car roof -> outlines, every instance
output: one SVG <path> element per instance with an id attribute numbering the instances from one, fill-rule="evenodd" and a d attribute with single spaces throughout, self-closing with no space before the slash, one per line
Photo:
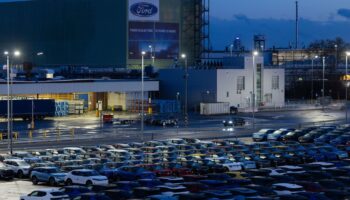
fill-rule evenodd
<path id="1" fill-rule="evenodd" d="M 272 185 L 276 186 L 280 186 L 292 189 L 296 189 L 303 188 L 302 186 L 296 184 L 286 183 L 276 183 Z"/>

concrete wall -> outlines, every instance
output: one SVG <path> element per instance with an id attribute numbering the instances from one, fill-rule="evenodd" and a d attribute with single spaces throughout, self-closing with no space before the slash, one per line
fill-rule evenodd
<path id="1" fill-rule="evenodd" d="M 216 94 L 217 90 L 216 86 L 217 82 L 216 70 L 197 70 L 189 69 L 188 100 L 189 109 L 193 109 L 199 106 L 199 102 L 216 102 Z M 170 99 L 175 100 L 178 92 L 179 92 L 179 99 L 181 100 L 181 104 L 184 105 L 185 95 L 185 81 L 184 77 L 185 73 L 183 69 L 164 69 L 159 71 L 160 91 L 160 95 L 161 99 Z M 209 94 L 206 92 L 209 91 Z"/>
<path id="2" fill-rule="evenodd" d="M 275 106 L 279 107 L 280 106 L 284 106 L 285 102 L 285 70 L 283 69 L 264 69 L 264 85 L 263 83 L 264 89 L 263 88 L 264 94 L 264 102 L 265 106 Z M 272 77 L 274 76 L 278 76 L 279 78 L 279 88 L 277 89 L 272 89 Z M 271 95 L 270 94 L 272 95 L 272 100 L 269 102 L 265 101 L 267 100 L 267 95 Z"/>

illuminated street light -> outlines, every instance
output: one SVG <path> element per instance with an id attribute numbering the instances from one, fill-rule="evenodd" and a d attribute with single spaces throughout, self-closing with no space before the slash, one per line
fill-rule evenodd
<path id="1" fill-rule="evenodd" d="M 141 93 L 142 91 L 141 98 L 141 141 L 143 141 L 144 137 L 144 57 L 146 54 L 146 52 L 144 51 L 141 52 L 142 56 L 141 73 Z"/>
<path id="2" fill-rule="evenodd" d="M 154 54 L 153 56 L 154 52 L 153 54 L 154 50 L 154 49 L 152 45 L 150 45 L 148 46 L 150 50 L 150 54 L 152 61 L 152 66 L 154 66 L 155 58 Z"/>
<path id="3" fill-rule="evenodd" d="M 189 77 L 188 71 L 188 67 L 187 58 L 186 54 L 181 54 L 181 58 L 184 59 L 185 63 L 185 97 L 184 114 L 184 122 L 186 128 L 188 125 L 188 75 Z"/>
<path id="4" fill-rule="evenodd" d="M 12 92 L 12 71 L 10 65 L 10 60 L 11 54 L 8 52 L 10 51 L 5 51 L 4 54 L 6 57 L 7 62 L 6 66 L 7 72 L 7 136 L 9 140 L 8 141 L 8 148 L 10 151 L 11 156 L 13 153 L 13 137 L 12 133 L 13 125 L 12 123 L 13 119 L 13 111 Z M 13 56 L 15 57 L 19 57 L 21 55 L 20 51 L 17 50 L 13 52 Z"/>
<path id="5" fill-rule="evenodd" d="M 311 62 L 311 69 L 312 67 L 311 71 L 312 75 L 311 73 L 311 101 L 313 101 L 314 87 L 314 60 L 318 59 L 319 58 L 318 55 L 315 55 L 311 60 L 312 64 Z"/>
<path id="6" fill-rule="evenodd" d="M 252 98 L 252 115 L 253 121 L 252 123 L 253 127 L 254 130 L 255 126 L 255 57 L 259 55 L 258 51 L 253 51 L 252 55 L 253 60 L 253 64 L 252 71 L 253 71 L 252 76 L 253 83 Z"/>

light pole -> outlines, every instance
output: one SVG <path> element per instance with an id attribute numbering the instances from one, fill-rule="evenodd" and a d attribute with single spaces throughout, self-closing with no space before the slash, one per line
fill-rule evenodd
<path id="1" fill-rule="evenodd" d="M 325 58 L 323 55 L 322 60 L 322 64 L 323 68 L 322 72 L 323 70 L 322 75 L 323 73 L 322 78 L 322 89 L 323 87 L 322 92 L 322 98 L 324 102 L 325 88 Z"/>
<path id="2" fill-rule="evenodd" d="M 348 109 L 347 105 L 348 89 L 348 57 L 350 56 L 350 52 L 348 50 L 346 53 L 346 63 L 345 68 L 346 66 L 345 72 L 345 76 L 346 74 L 345 79 L 346 82 L 345 87 L 346 85 L 345 90 L 345 116 L 346 118 L 345 123 L 349 122 L 348 121 Z"/>
<path id="3" fill-rule="evenodd" d="M 186 54 L 182 54 L 181 56 L 182 60 L 183 58 L 185 62 L 185 97 L 184 114 L 185 116 L 184 117 L 185 127 L 189 126 L 188 125 L 188 75 L 189 77 L 188 70 L 187 58 Z"/>
<path id="4" fill-rule="evenodd" d="M 253 51 L 252 62 L 253 60 L 252 75 L 253 84 L 252 101 L 252 115 L 253 121 L 252 126 L 253 124 L 253 129 L 255 129 L 255 57 L 258 56 L 258 51 Z"/>
<path id="5" fill-rule="evenodd" d="M 141 73 L 141 94 L 142 92 L 141 97 L 141 141 L 145 140 L 144 139 L 144 57 L 146 53 L 145 51 L 142 51 L 142 56 Z"/>
<path id="6" fill-rule="evenodd" d="M 151 54 L 150 54 L 152 61 L 152 66 L 154 66 L 155 58 L 155 56 L 153 54 L 153 46 L 151 45 L 149 45 L 150 51 Z"/>
<path id="7" fill-rule="evenodd" d="M 233 54 L 233 49 L 234 45 L 232 43 L 230 46 L 230 55 L 232 58 Z"/>
<path id="8" fill-rule="evenodd" d="M 10 66 L 10 53 L 7 51 L 5 51 L 4 54 L 6 56 L 7 64 L 6 62 L 7 76 L 7 130 L 8 144 L 8 148 L 10 151 L 11 156 L 13 153 L 12 128 L 13 130 L 12 117 L 13 106 L 12 97 L 12 89 L 10 86 L 10 85 L 12 82 L 12 70 Z M 17 50 L 13 52 L 13 56 L 15 57 L 19 57 L 21 53 Z"/>
<path id="9" fill-rule="evenodd" d="M 318 57 L 317 55 L 313 57 L 311 61 L 312 61 L 311 68 L 312 66 L 311 77 L 311 103 L 313 100 L 314 86 L 314 60 L 319 58 Z"/>

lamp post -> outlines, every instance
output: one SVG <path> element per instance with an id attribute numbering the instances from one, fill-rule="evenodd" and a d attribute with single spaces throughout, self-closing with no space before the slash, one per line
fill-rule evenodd
<path id="1" fill-rule="evenodd" d="M 313 57 L 311 61 L 312 61 L 311 65 L 312 69 L 311 74 L 311 101 L 313 100 L 314 86 L 314 60 L 319 58 L 318 57 L 317 55 Z"/>
<path id="2" fill-rule="evenodd" d="M 232 58 L 233 54 L 233 49 L 234 45 L 232 43 L 230 46 L 230 55 Z"/>
<path id="3" fill-rule="evenodd" d="M 188 125 L 188 75 L 189 77 L 188 70 L 187 58 L 186 54 L 182 54 L 181 56 L 182 60 L 183 58 L 185 62 L 185 97 L 184 114 L 184 122 L 186 128 Z"/>
<path id="4" fill-rule="evenodd" d="M 252 112 L 253 124 L 252 122 L 253 126 L 253 130 L 255 127 L 255 57 L 258 56 L 258 51 L 253 51 L 252 62 L 253 60 L 252 75 L 253 84 L 252 101 Z"/>
<path id="5" fill-rule="evenodd" d="M 323 67 L 322 72 L 323 70 L 322 75 L 323 73 L 322 78 L 322 89 L 323 87 L 322 92 L 322 98 L 324 102 L 325 88 L 325 58 L 323 55 L 322 60 L 322 65 Z"/>
<path id="6" fill-rule="evenodd" d="M 13 150 L 12 131 L 13 128 L 12 119 L 13 104 L 12 99 L 12 90 L 11 86 L 12 82 L 12 70 L 10 66 L 10 53 L 7 51 L 5 51 L 4 54 L 6 56 L 7 64 L 6 62 L 7 76 L 7 130 L 8 144 L 8 148 L 10 152 L 11 156 L 13 154 Z M 21 53 L 17 50 L 13 52 L 13 56 L 15 57 L 19 57 Z"/>
<path id="7" fill-rule="evenodd" d="M 145 51 L 142 51 L 141 56 L 142 56 L 141 73 L 141 94 L 142 92 L 141 97 L 141 141 L 145 140 L 144 139 L 144 57 L 146 53 Z"/>
<path id="8" fill-rule="evenodd" d="M 153 54 L 153 46 L 151 45 L 149 45 L 150 53 L 152 54 L 150 54 L 152 61 L 152 66 L 154 66 L 155 58 L 155 56 Z"/>
<path id="9" fill-rule="evenodd" d="M 346 82 L 345 87 L 346 85 L 345 90 L 345 119 L 346 117 L 345 123 L 349 122 L 348 121 L 348 109 L 347 105 L 348 89 L 348 57 L 350 56 L 350 52 L 348 50 L 346 53 L 346 63 L 345 68 L 346 66 L 345 72 L 345 76 L 346 74 L 345 79 Z"/>

